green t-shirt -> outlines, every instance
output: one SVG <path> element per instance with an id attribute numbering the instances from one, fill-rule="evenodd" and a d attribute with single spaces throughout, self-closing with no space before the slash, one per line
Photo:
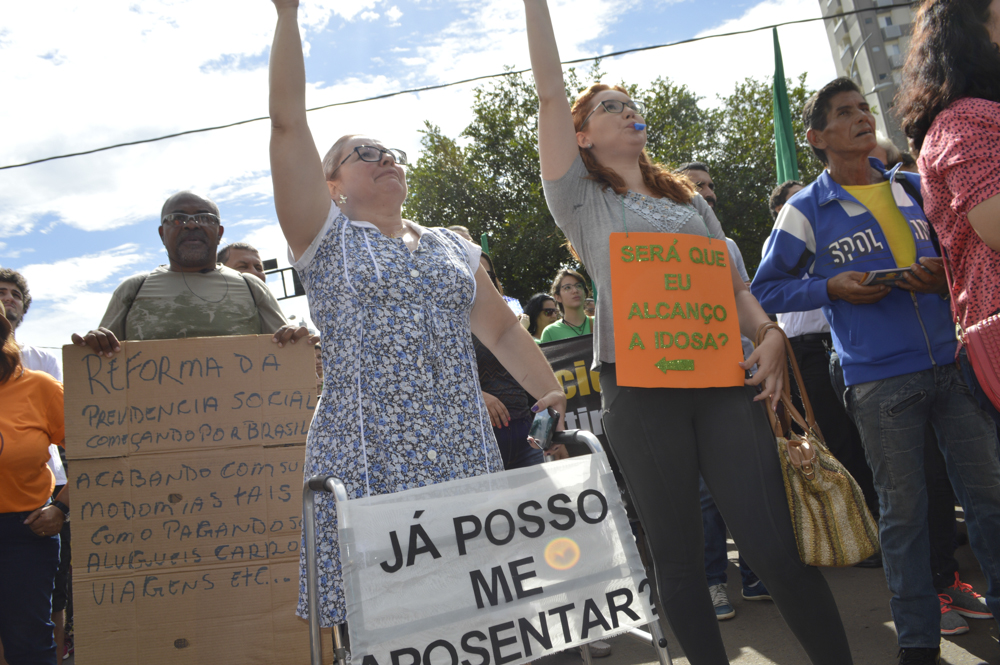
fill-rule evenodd
<path id="1" fill-rule="evenodd" d="M 143 340 L 273 333 L 287 322 L 274 296 L 263 282 L 255 276 L 247 276 L 217 263 L 216 270 L 205 273 L 187 273 L 170 271 L 168 266 L 161 266 L 146 275 L 137 275 L 126 280 L 115 290 L 100 326 L 110 329 L 119 340 Z"/>
<path id="2" fill-rule="evenodd" d="M 572 327 L 562 319 L 548 326 L 543 330 L 540 341 L 544 343 L 580 336 L 592 333 L 592 317 L 587 316 L 585 321 L 582 326 Z"/>

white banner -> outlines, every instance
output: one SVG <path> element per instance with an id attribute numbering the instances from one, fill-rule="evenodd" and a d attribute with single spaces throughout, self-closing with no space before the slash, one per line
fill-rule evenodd
<path id="1" fill-rule="evenodd" d="M 513 665 L 649 623 L 655 617 L 649 601 L 651 592 L 607 458 L 602 453 L 486 476 L 469 478 L 388 495 L 347 501 L 338 505 L 342 560 L 353 663 L 360 665 Z"/>

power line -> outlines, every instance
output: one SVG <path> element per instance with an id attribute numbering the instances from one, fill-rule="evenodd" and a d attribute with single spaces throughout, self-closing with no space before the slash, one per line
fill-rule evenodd
<path id="1" fill-rule="evenodd" d="M 830 20 L 876 10 L 880 7 L 872 7 L 824 16 L 790 21 L 743 30 L 696 37 L 669 43 L 629 49 L 574 60 L 564 61 L 563 65 L 577 64 L 591 61 L 686 44 L 711 39 L 742 35 L 784 26 L 801 24 L 824 20 Z M 14 169 L 46 162 L 91 154 L 131 146 L 162 141 L 182 136 L 225 129 L 242 125 L 268 120 L 270 116 L 262 116 L 231 123 L 184 131 L 151 138 L 119 143 L 83 151 L 62 154 L 15 164 L 0 166 L 0 170 Z M 490 79 L 526 73 L 531 69 L 521 69 L 474 77 L 448 83 L 427 86 L 398 91 L 361 99 L 333 103 L 310 108 L 307 112 L 374 101 L 401 95 L 425 92 Z M 918 2 L 915 0 L 910 2 L 894 3 L 894 7 L 910 6 Z"/>

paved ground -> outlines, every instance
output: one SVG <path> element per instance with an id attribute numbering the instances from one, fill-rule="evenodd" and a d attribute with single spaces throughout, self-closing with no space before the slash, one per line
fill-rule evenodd
<path id="1" fill-rule="evenodd" d="M 851 645 L 855 665 L 897 665 L 897 645 L 889 608 L 889 594 L 882 569 L 824 569 L 824 573 L 836 597 Z M 741 598 L 735 547 L 730 540 L 729 595 L 737 612 L 737 617 L 719 624 L 731 663 L 735 665 L 808 665 L 807 657 L 783 622 L 775 606 L 767 601 L 747 602 Z M 942 663 L 948 665 L 1000 665 L 1000 646 L 997 641 L 998 629 L 995 621 L 969 619 L 971 631 L 964 635 L 942 639 Z M 610 657 L 594 660 L 595 665 L 642 665 L 658 663 L 653 649 L 627 636 L 612 638 L 613 652 Z M 963 580 L 972 584 L 978 590 L 985 589 L 985 581 L 968 545 L 956 550 Z M 536 661 L 536 665 L 580 665 L 582 660 L 578 653 L 566 652 Z M 674 635 L 668 632 L 669 647 L 674 665 L 689 665 Z M 72 656 L 63 665 L 74 665 Z"/>
<path id="2" fill-rule="evenodd" d="M 888 604 L 890 598 L 882 569 L 824 569 L 824 573 L 835 595 L 850 641 L 855 665 L 897 665 L 897 644 Z M 737 612 L 736 617 L 720 624 L 729 659 L 736 665 L 808 665 L 808 659 L 782 620 L 775 606 L 767 601 L 746 602 L 741 598 L 738 568 L 734 564 L 736 553 L 730 540 L 729 596 Z M 1000 664 L 1000 648 L 997 641 L 998 629 L 995 621 L 969 619 L 970 633 L 942 639 L 942 664 L 957 665 Z M 658 662 L 652 649 L 627 636 L 620 636 L 610 640 L 614 650 L 610 657 L 594 661 L 595 665 L 641 665 Z M 985 589 L 985 581 L 968 545 L 955 552 L 961 567 L 962 578 L 979 590 Z M 580 655 L 560 654 L 538 661 L 538 665 L 580 665 Z M 674 665 L 689 665 L 672 633 L 667 636 Z"/>

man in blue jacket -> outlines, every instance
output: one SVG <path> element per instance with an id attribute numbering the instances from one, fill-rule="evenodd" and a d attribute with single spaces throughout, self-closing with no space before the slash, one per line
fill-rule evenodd
<path id="1" fill-rule="evenodd" d="M 941 613 L 929 565 L 926 487 L 923 470 L 924 429 L 929 422 L 935 429 L 955 492 L 965 510 L 971 543 L 990 585 L 986 598 L 994 617 L 1000 616 L 1000 469 L 996 428 L 975 402 L 955 365 L 956 341 L 941 266 L 922 210 L 911 193 L 919 192 L 919 178 L 867 158 L 876 143 L 875 122 L 864 96 L 852 81 L 841 78 L 825 86 L 807 102 L 803 114 L 809 142 L 827 168 L 817 180 L 789 199 L 776 221 L 751 290 L 768 312 L 803 311 L 822 307 L 832 329 L 833 342 L 842 362 L 849 409 L 861 434 L 880 500 L 880 536 L 902 664 L 938 663 Z M 867 272 L 896 268 L 912 271 L 891 284 L 864 284 Z"/>

